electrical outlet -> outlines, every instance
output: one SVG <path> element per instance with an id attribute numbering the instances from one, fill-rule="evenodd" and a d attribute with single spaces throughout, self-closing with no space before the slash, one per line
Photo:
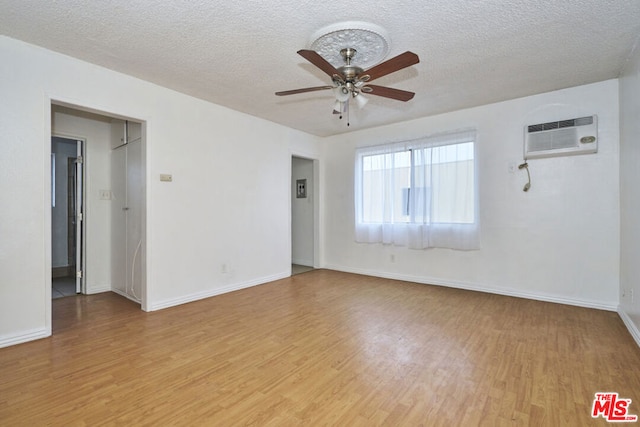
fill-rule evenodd
<path id="1" fill-rule="evenodd" d="M 111 200 L 112 196 L 111 195 L 111 191 L 109 190 L 99 190 L 100 201 L 101 200 Z"/>
<path id="2" fill-rule="evenodd" d="M 228 268 L 226 263 L 223 263 L 221 266 L 221 273 L 228 273 Z"/>
<path id="3" fill-rule="evenodd" d="M 624 298 L 626 297 L 626 288 L 622 288 L 622 290 L 621 297 Z"/>
<path id="4" fill-rule="evenodd" d="M 635 302 L 634 301 L 634 290 L 632 289 L 630 289 L 630 293 L 629 291 L 631 303 Z"/>
<path id="5" fill-rule="evenodd" d="M 517 164 L 514 162 L 510 162 L 508 165 L 508 172 L 512 174 L 516 172 L 517 168 Z"/>
<path id="6" fill-rule="evenodd" d="M 390 262 L 393 263 L 395 262 L 395 254 L 390 254 Z"/>

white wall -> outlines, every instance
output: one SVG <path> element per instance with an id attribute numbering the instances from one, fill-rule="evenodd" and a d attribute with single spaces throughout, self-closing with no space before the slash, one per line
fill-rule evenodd
<path id="1" fill-rule="evenodd" d="M 324 160 L 333 170 L 324 176 L 325 243 L 326 267 L 334 269 L 486 291 L 614 310 L 618 304 L 619 270 L 619 171 L 618 80 L 610 81 L 548 93 L 378 128 L 345 134 L 327 139 Z M 359 244 L 354 242 L 354 208 L 353 204 L 354 152 L 356 147 L 385 143 L 469 127 L 477 128 L 477 142 L 482 249 L 475 251 L 456 251 L 443 249 L 415 250 L 378 244 Z M 529 161 L 533 185 L 528 193 L 521 191 L 527 177 L 524 171 L 509 172 L 509 165 L 521 164 L 523 156 L 523 129 L 524 125 L 591 115 L 599 115 L 599 152 L 595 154 Z"/>
<path id="2" fill-rule="evenodd" d="M 79 138 L 85 141 L 84 183 L 85 207 L 85 258 L 84 280 L 86 287 L 86 292 L 90 294 L 109 290 L 111 286 L 110 269 L 111 261 L 110 244 L 111 216 L 109 200 L 100 200 L 100 190 L 110 190 L 110 125 L 107 118 L 70 110 L 59 106 L 55 106 L 52 110 L 51 129 L 54 134 L 68 136 L 74 138 Z"/>
<path id="3" fill-rule="evenodd" d="M 147 309 L 156 309 L 288 276 L 291 262 L 290 194 L 292 154 L 321 160 L 318 193 L 323 203 L 319 219 L 320 265 L 337 269 L 490 291 L 615 310 L 619 300 L 621 246 L 623 257 L 623 279 L 637 286 L 639 274 L 631 256 L 638 253 L 637 239 L 620 241 L 619 176 L 629 185 L 637 175 L 633 165 L 619 169 L 618 81 L 614 80 L 339 136 L 324 140 L 190 97 L 131 77 L 5 37 L 0 37 L 0 59 L 11 67 L 0 67 L 0 127 L 3 131 L 0 164 L 0 347 L 46 336 L 51 332 L 50 144 L 52 99 L 107 113 L 140 119 L 147 122 L 145 161 L 147 166 Z M 355 244 L 353 237 L 353 166 L 355 148 L 471 126 L 478 129 L 482 239 L 482 250 L 465 252 L 438 249 L 421 251 L 378 245 Z M 507 167 L 522 160 L 523 125 L 598 113 L 600 149 L 599 154 L 530 161 L 533 182 L 530 193 L 521 192 L 525 177 L 521 170 L 511 174 Z M 632 206 L 623 216 L 623 232 L 635 237 L 639 229 L 629 218 L 639 210 L 630 186 L 623 186 L 623 206 Z M 637 117 L 638 102 L 629 94 L 622 113 Z M 631 82 L 623 84 L 638 93 L 637 64 L 626 75 Z M 637 306 L 623 301 L 621 306 L 638 323 Z M 623 120 L 623 133 L 637 135 L 637 128 Z M 159 182 L 160 173 L 173 174 L 173 183 Z M 627 147 L 628 153 L 637 157 L 637 147 Z"/>
<path id="4" fill-rule="evenodd" d="M 314 180 L 313 161 L 308 159 L 292 157 L 292 193 L 291 197 L 292 213 L 292 262 L 299 265 L 314 266 Z M 300 179 L 307 179 L 306 183 L 307 198 L 297 198 L 296 191 L 296 181 Z"/>
<path id="5" fill-rule="evenodd" d="M 290 271 L 290 172 L 291 152 L 305 152 L 315 159 L 318 155 L 318 138 L 218 106 L 109 70 L 2 36 L 0 40 L 0 57 L 3 64 L 12 64 L 0 68 L 0 126 L 3 130 L 0 163 L 0 274 L 0 347 L 51 334 L 51 306 L 50 169 L 51 99 L 115 115 L 137 118 L 146 121 L 147 209 L 147 292 L 146 309 L 152 310 L 287 276 Z M 173 174 L 173 183 L 159 182 L 160 172 Z"/>
<path id="6" fill-rule="evenodd" d="M 621 204 L 621 254 L 620 307 L 619 312 L 637 342 L 640 346 L 640 265 L 639 261 L 640 247 L 640 192 L 638 188 L 640 181 L 640 127 L 640 49 L 637 45 L 635 50 L 630 58 L 620 78 L 620 182 Z"/>

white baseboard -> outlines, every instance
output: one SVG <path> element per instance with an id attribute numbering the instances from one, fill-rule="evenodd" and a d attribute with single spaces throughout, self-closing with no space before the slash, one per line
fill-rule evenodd
<path id="1" fill-rule="evenodd" d="M 141 302 L 125 292 L 125 291 L 117 289 L 109 289 L 109 291 L 111 291 L 132 301 L 138 304 L 141 304 Z"/>
<path id="2" fill-rule="evenodd" d="M 290 271 L 270 276 L 267 276 L 249 281 L 225 286 L 221 288 L 217 288 L 205 291 L 157 302 L 152 302 L 149 306 L 147 311 L 154 311 L 191 302 L 238 290 L 255 286 L 278 280 L 285 278 L 290 277 Z"/>
<path id="3" fill-rule="evenodd" d="M 640 347 L 640 331 L 637 326 L 628 315 L 620 306 L 617 311 L 620 317 L 630 333 L 638 346 Z"/>
<path id="4" fill-rule="evenodd" d="M 110 285 L 101 285 L 99 286 L 87 286 L 86 293 L 88 295 L 106 292 L 112 291 Z"/>
<path id="5" fill-rule="evenodd" d="M 0 337 L 0 348 L 6 347 L 44 338 L 51 336 L 51 331 L 47 331 L 47 330 L 43 328 L 41 329 L 35 329 L 21 334 L 2 337 Z"/>
<path id="6" fill-rule="evenodd" d="M 556 303 L 603 310 L 610 311 L 617 311 L 617 304 L 608 304 L 596 301 L 576 299 L 541 293 L 530 292 L 526 292 L 519 290 L 504 288 L 496 288 L 468 282 L 443 280 L 436 278 L 408 275 L 347 267 L 336 265 L 326 265 L 325 268 L 340 271 L 371 276 L 411 282 L 432 285 L 456 288 L 502 295 Z"/>

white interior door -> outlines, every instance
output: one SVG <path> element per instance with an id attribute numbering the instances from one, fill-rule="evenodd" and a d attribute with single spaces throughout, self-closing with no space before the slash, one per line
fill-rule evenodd
<path id="1" fill-rule="evenodd" d="M 112 243 L 112 286 L 115 291 L 137 302 L 142 302 L 142 269 L 143 265 L 142 242 L 143 189 L 144 181 L 142 159 L 142 144 L 140 139 L 124 144 L 112 151 Z"/>
<path id="2" fill-rule="evenodd" d="M 126 235 L 127 273 L 128 293 L 137 301 L 141 301 L 142 291 L 142 209 L 143 185 L 141 140 L 139 139 L 127 144 L 126 184 L 127 188 Z"/>
<path id="3" fill-rule="evenodd" d="M 126 211 L 127 207 L 126 186 L 126 145 L 111 151 L 111 189 L 112 193 L 111 228 L 111 259 L 112 263 L 111 274 L 112 289 L 119 293 L 125 294 L 126 292 L 126 228 Z"/>

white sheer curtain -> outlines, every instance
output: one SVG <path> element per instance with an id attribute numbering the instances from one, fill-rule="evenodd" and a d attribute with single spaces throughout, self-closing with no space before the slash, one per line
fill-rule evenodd
<path id="1" fill-rule="evenodd" d="M 356 152 L 355 179 L 355 208 L 356 216 L 355 233 L 357 242 L 392 244 L 418 249 L 434 247 L 468 250 L 479 248 L 478 204 L 475 159 L 475 130 L 432 136 L 415 140 L 359 149 Z"/>

